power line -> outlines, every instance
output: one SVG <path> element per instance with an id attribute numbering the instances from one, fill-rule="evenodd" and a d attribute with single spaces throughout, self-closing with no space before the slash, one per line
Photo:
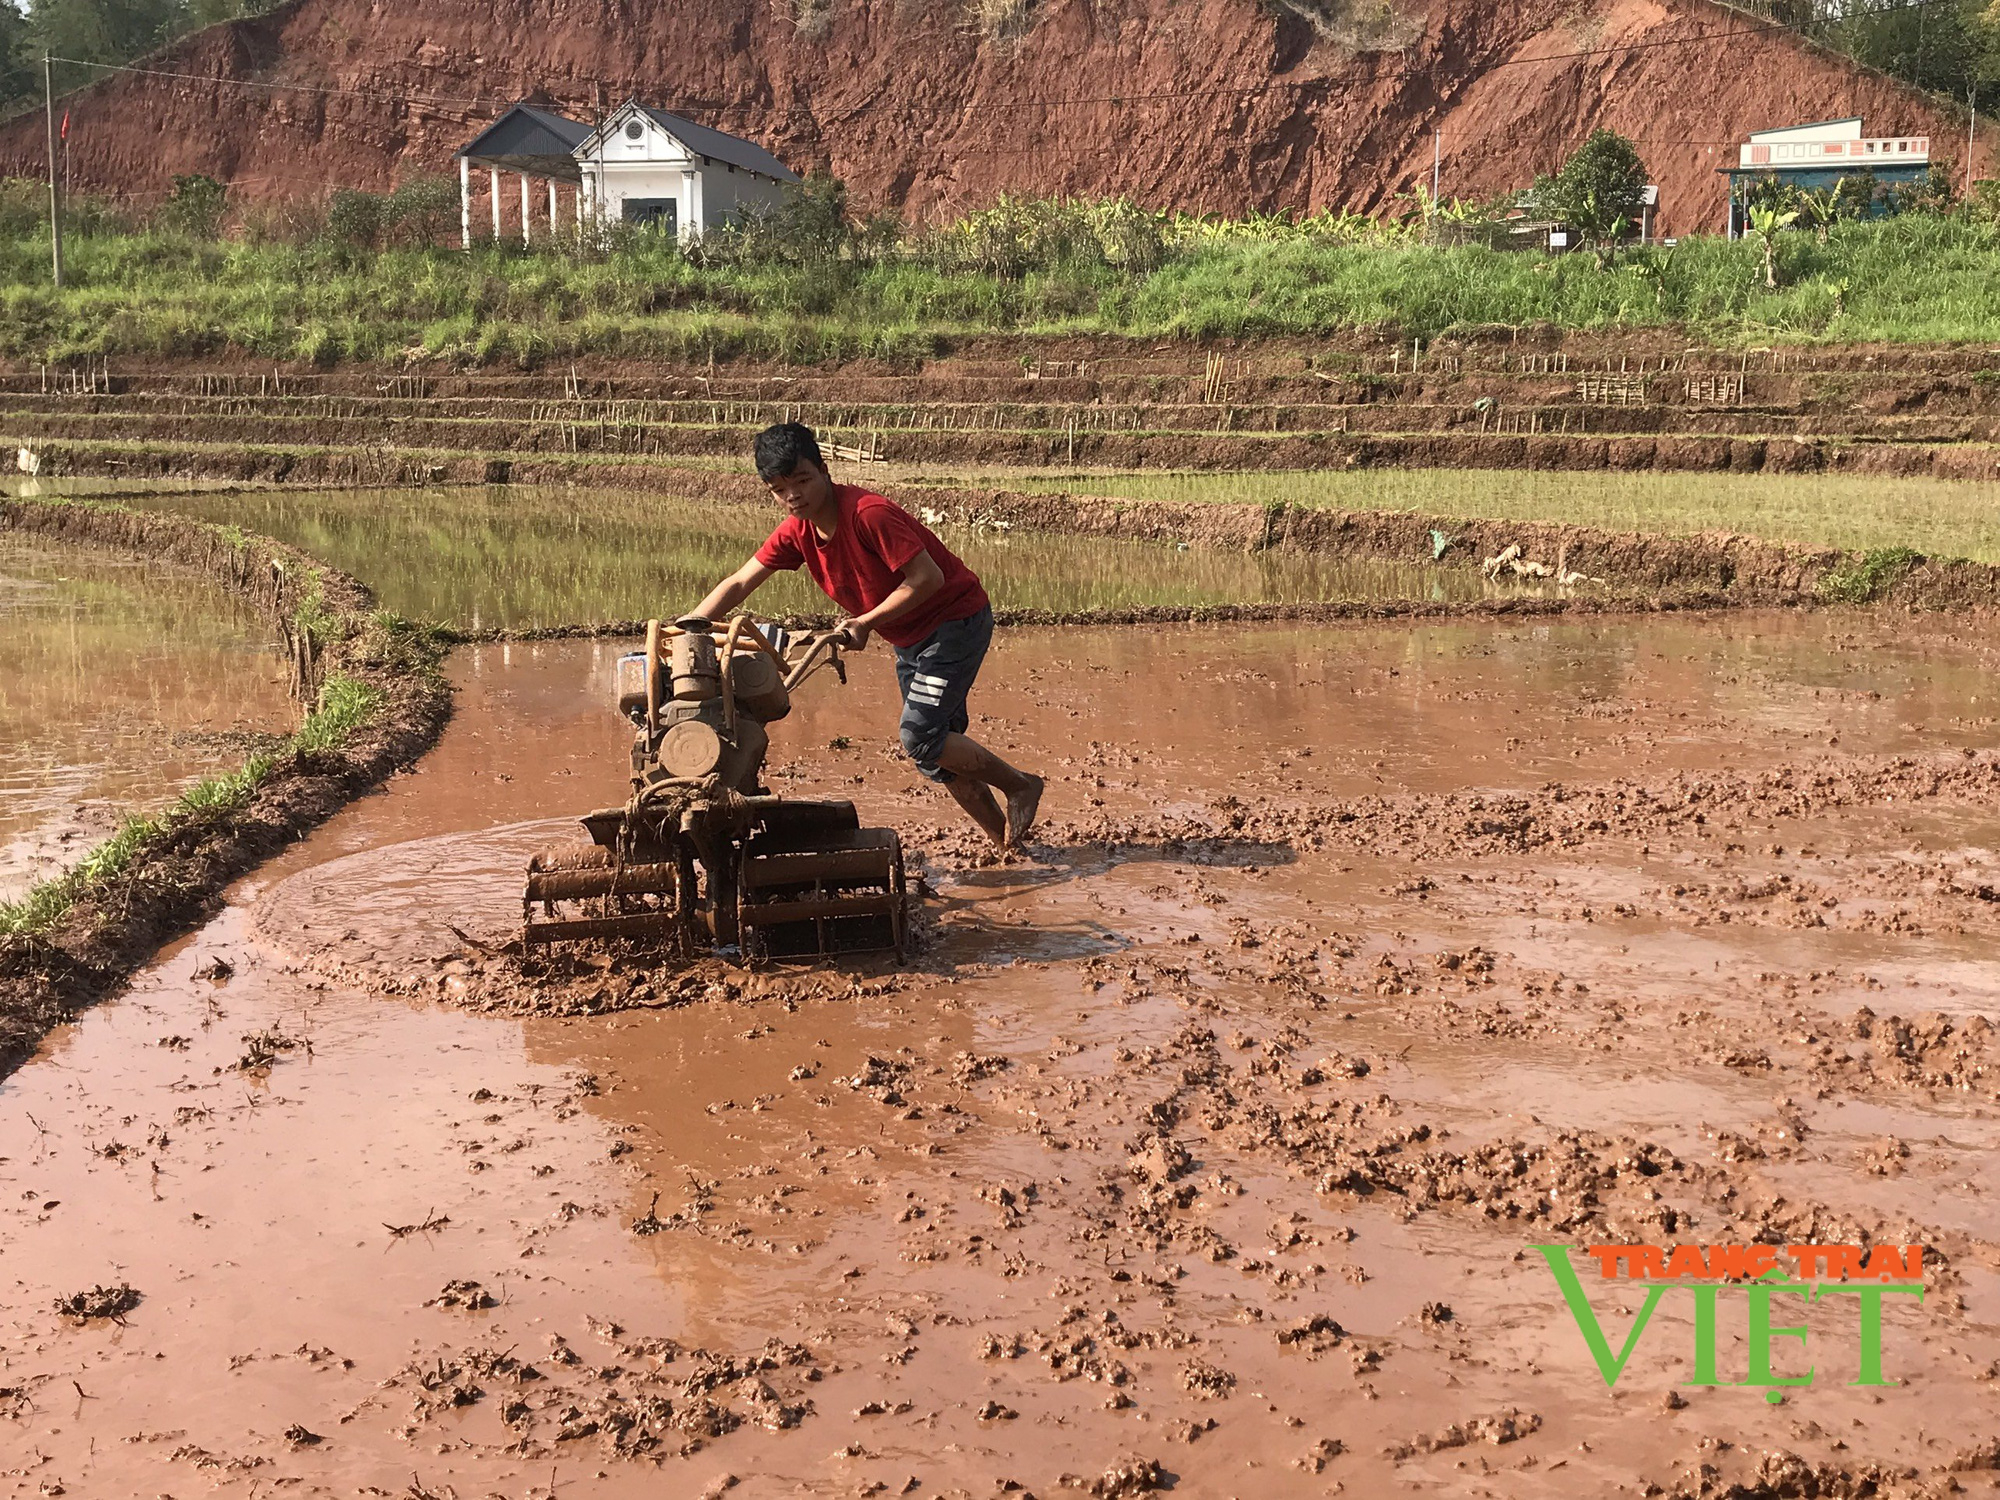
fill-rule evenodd
<path id="1" fill-rule="evenodd" d="M 953 107 L 960 114 L 982 110 L 1054 109 L 1248 98 L 1291 93 L 1307 93 L 1343 84 L 1372 84 L 1430 75 L 1435 69 L 1406 64 L 1392 68 L 1356 68 L 1346 73 L 1325 73 L 1306 79 L 1132 93 L 1079 95 L 1021 99 L 983 98 L 960 101 Z M 498 113 L 506 107 L 487 96 L 438 96 L 319 85 L 275 83 L 54 56 L 51 61 L 110 72 L 267 92 L 293 92 L 328 97 L 349 97 L 403 105 L 423 105 Z M 1524 57 L 1501 58 L 1486 64 L 1478 72 L 1624 55 L 1725 41 L 1746 36 L 1785 33 L 1812 40 L 1805 32 L 1781 22 L 1771 21 L 1683 35 Z M 686 99 L 658 106 L 676 112 L 718 114 L 756 112 L 768 117 L 804 115 L 815 120 L 809 101 L 776 107 L 761 102 Z M 833 110 L 821 125 L 845 122 L 878 111 L 903 108 L 885 101 Z M 1908 0 L 1871 11 L 1870 15 L 1927 8 L 1957 0 Z"/>
<path id="2" fill-rule="evenodd" d="M 111 72 L 254 90 L 304 93 L 325 96 L 353 97 L 394 103 L 430 105 L 488 110 L 496 107 L 489 96 L 452 97 L 409 94 L 389 94 L 368 90 L 298 84 L 273 83 L 211 75 L 52 56 L 49 61 Z"/>

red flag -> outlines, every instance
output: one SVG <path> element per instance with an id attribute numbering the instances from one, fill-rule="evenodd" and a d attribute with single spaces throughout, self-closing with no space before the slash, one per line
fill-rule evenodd
<path id="1" fill-rule="evenodd" d="M 69 111 L 66 109 L 61 122 L 59 137 L 62 140 L 66 141 L 69 132 L 70 118 Z"/>

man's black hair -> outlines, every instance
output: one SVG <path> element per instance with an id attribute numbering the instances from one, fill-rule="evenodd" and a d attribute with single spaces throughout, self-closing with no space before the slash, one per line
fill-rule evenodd
<path id="1" fill-rule="evenodd" d="M 754 446 L 756 469 L 761 480 L 768 482 L 792 474 L 802 461 L 824 472 L 826 465 L 814 433 L 804 423 L 788 422 L 769 427 L 757 435 Z"/>

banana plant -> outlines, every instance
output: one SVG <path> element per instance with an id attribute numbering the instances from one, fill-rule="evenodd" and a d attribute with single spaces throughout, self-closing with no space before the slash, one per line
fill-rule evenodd
<path id="1" fill-rule="evenodd" d="M 1669 272 L 1673 266 L 1675 251 L 1671 249 L 1655 249 L 1648 247 L 1635 251 L 1629 263 L 1631 270 L 1640 281 L 1652 289 L 1659 311 L 1666 316 L 1673 291 L 1669 285 Z"/>
<path id="2" fill-rule="evenodd" d="M 1835 187 L 1802 190 L 1799 195 L 1798 213 L 1803 222 L 1813 228 L 1818 242 L 1823 244 L 1827 242 L 1831 228 L 1841 216 L 1842 205 Z"/>
<path id="3" fill-rule="evenodd" d="M 1631 220 L 1612 199 L 1595 188 L 1588 188 L 1580 194 L 1567 215 L 1571 225 L 1592 247 L 1596 269 L 1603 270 L 1609 266 L 1615 249 L 1630 227 Z"/>
<path id="4" fill-rule="evenodd" d="M 1797 222 L 1800 210 L 1794 208 L 1781 211 L 1774 207 L 1752 206 L 1749 211 L 1751 235 L 1761 244 L 1767 289 L 1775 290 L 1779 287 L 1778 270 L 1778 234 Z"/>

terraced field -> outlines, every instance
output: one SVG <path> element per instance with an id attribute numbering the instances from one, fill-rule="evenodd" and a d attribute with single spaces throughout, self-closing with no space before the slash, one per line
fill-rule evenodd
<path id="1" fill-rule="evenodd" d="M 542 461 L 582 471 L 594 459 L 630 469 L 703 458 L 740 462 L 750 434 L 774 420 L 804 419 L 837 443 L 897 465 L 994 464 L 1228 469 L 1378 467 L 1816 471 L 1987 479 L 1995 475 L 2000 399 L 1986 355 L 1974 350 L 1888 357 L 1867 351 L 1734 354 L 1666 350 L 1656 340 L 1597 355 L 1526 351 L 1508 343 L 1361 355 L 1337 351 L 1115 354 L 1097 358 L 944 358 L 914 369 L 862 366 L 833 371 L 730 366 L 717 370 L 606 366 L 579 372 L 394 374 L 161 368 L 89 373 L 17 370 L 0 377 L 0 440 L 49 448 L 55 467 L 86 470 L 163 461 L 196 466 L 217 447 L 359 458 L 407 449 L 391 478 L 462 477 L 475 459 Z"/>

